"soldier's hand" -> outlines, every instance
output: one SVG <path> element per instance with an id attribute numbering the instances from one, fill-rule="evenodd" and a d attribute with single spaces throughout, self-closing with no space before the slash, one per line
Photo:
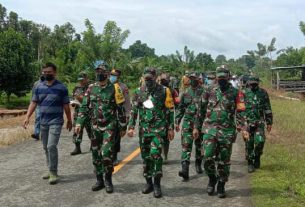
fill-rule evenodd
<path id="1" fill-rule="evenodd" d="M 121 138 L 125 136 L 126 134 L 126 130 L 122 130 L 124 131 L 120 131 L 120 136 Z"/>
<path id="2" fill-rule="evenodd" d="M 27 129 L 27 128 L 29 124 L 29 118 L 26 118 L 23 123 L 23 128 L 26 129 Z"/>
<path id="3" fill-rule="evenodd" d="M 175 130 L 171 129 L 169 130 L 168 131 L 168 140 L 172 141 L 174 138 L 174 131 Z"/>
<path id="4" fill-rule="evenodd" d="M 249 132 L 244 130 L 240 133 L 242 133 L 242 136 L 245 141 L 248 141 L 250 136 L 249 137 Z"/>
<path id="5" fill-rule="evenodd" d="M 129 137 L 133 137 L 134 135 L 134 129 L 129 129 L 127 133 L 127 134 Z"/>
<path id="6" fill-rule="evenodd" d="M 195 128 L 194 130 L 193 128 L 193 132 L 192 132 L 194 140 L 196 140 L 199 136 L 199 130 Z"/>
<path id="7" fill-rule="evenodd" d="M 175 131 L 178 132 L 180 131 L 180 129 L 179 125 L 176 125 L 175 127 Z"/>
<path id="8" fill-rule="evenodd" d="M 67 130 L 71 131 L 72 129 L 72 121 L 67 121 L 66 128 Z"/>
<path id="9" fill-rule="evenodd" d="M 78 136 L 80 134 L 81 130 L 81 126 L 77 125 L 75 128 L 75 132 Z"/>
<path id="10" fill-rule="evenodd" d="M 267 125 L 267 132 L 270 133 L 272 129 L 272 125 Z"/>
<path id="11" fill-rule="evenodd" d="M 241 128 L 242 130 L 241 126 L 238 125 L 236 128 L 238 132 L 241 132 Z"/>

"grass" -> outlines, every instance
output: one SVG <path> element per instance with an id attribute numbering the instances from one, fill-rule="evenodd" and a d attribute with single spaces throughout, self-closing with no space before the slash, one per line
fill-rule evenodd
<path id="1" fill-rule="evenodd" d="M 262 168 L 251 175 L 251 183 L 253 202 L 257 207 L 271 207 L 275 206 L 280 207 L 297 207 L 305 206 L 305 158 L 304 154 L 305 142 L 305 124 L 304 120 L 305 114 L 305 106 L 304 102 L 297 101 L 293 101 L 272 97 L 272 104 L 274 116 L 274 130 L 268 135 L 262 159 Z"/>

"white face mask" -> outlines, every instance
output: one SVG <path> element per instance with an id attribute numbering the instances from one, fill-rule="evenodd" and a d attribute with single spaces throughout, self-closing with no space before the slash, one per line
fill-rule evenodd
<path id="1" fill-rule="evenodd" d="M 149 99 L 143 102 L 144 107 L 148 109 L 152 109 L 154 106 L 154 105 L 150 98 L 152 97 L 149 97 Z"/>
<path id="2" fill-rule="evenodd" d="M 111 83 L 115 83 L 117 80 L 117 76 L 111 75 L 109 79 Z"/>

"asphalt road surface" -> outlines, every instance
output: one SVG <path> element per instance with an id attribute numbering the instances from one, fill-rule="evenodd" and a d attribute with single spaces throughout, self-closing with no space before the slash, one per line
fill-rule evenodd
<path id="1" fill-rule="evenodd" d="M 0 149 L 0 207 L 13 206 L 50 206 L 54 207 L 61 206 L 106 206 L 117 207 L 130 206 L 134 207 L 141 206 L 145 207 L 154 206 L 176 207 L 189 206 L 197 206 L 218 207 L 222 206 L 239 207 L 246 207 L 251 206 L 249 180 L 246 163 L 244 157 L 244 148 L 243 142 L 239 138 L 233 148 L 231 172 L 231 176 L 226 188 L 228 198 L 220 199 L 216 196 L 208 196 L 205 190 L 208 180 L 205 174 L 197 175 L 195 171 L 193 160 L 190 166 L 190 180 L 187 182 L 183 182 L 177 174 L 181 167 L 180 160 L 180 154 L 181 148 L 179 136 L 178 134 L 170 146 L 169 161 L 163 168 L 164 176 L 162 180 L 163 199 L 155 199 L 152 194 L 144 195 L 140 192 L 146 182 L 142 176 L 142 163 L 140 155 L 135 151 L 138 147 L 138 137 L 132 138 L 124 137 L 122 141 L 122 152 L 118 155 L 121 160 L 127 160 L 118 167 L 113 177 L 115 192 L 112 194 L 107 194 L 104 189 L 97 192 L 92 192 L 91 187 L 95 182 L 95 178 L 89 148 L 89 141 L 86 135 L 84 136 L 82 146 L 83 155 L 70 156 L 70 152 L 73 150 L 72 135 L 64 129 L 59 144 L 59 174 L 61 178 L 60 182 L 55 185 L 49 185 L 47 181 L 40 178 L 47 170 L 41 142 L 31 140 L 9 147 Z"/>

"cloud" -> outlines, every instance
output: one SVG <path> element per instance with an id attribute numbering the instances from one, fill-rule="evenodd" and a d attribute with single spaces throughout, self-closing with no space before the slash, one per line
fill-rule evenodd
<path id="1" fill-rule="evenodd" d="M 289 46 L 300 47 L 305 45 L 305 38 L 299 30 L 298 25 L 301 20 L 305 21 L 305 14 L 302 9 L 305 8 L 305 1 L 301 0 L 280 0 L 276 1 L 270 0 L 245 1 L 241 0 L 230 1 L 218 0 L 195 0 L 191 1 L 175 0 L 156 0 L 152 1 L 138 0 L 118 0 L 114 1 L 98 0 L 68 0 L 64 1 L 58 0 L 29 0 L 25 1 L 11 0 L 3 0 L 2 3 L 8 10 L 16 11 L 21 17 L 45 24 L 52 27 L 56 24 L 62 24 L 69 21 L 75 26 L 78 32 L 84 31 L 84 19 L 89 18 L 94 24 L 98 32 L 102 32 L 103 26 L 107 20 L 115 20 L 122 29 L 129 29 L 131 33 L 124 47 L 127 47 L 135 41 L 139 39 L 155 49 L 158 54 L 169 54 L 182 49 L 186 45 L 197 52 L 205 52 L 210 53 L 215 57 L 219 54 L 223 54 L 227 56 L 236 58 L 246 53 L 246 51 L 256 49 L 257 42 L 268 44 L 274 36 L 277 38 L 276 47 L 280 49 Z"/>

